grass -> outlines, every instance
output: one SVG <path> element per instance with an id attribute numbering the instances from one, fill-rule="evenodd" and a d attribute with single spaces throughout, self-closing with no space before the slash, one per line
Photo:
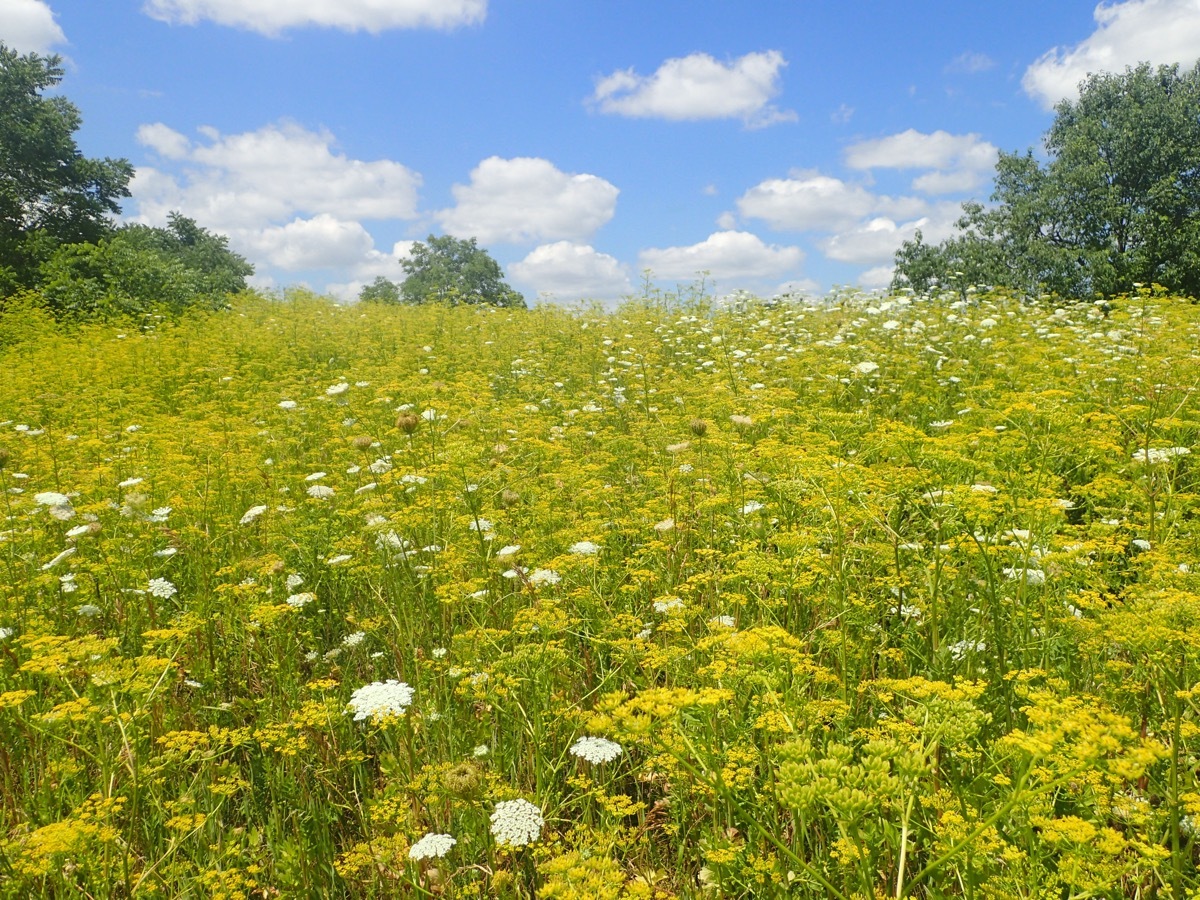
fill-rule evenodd
<path id="1" fill-rule="evenodd" d="M 1102 308 L 1027 304 L 1000 295 L 852 297 L 821 307 L 654 299 L 612 313 L 336 306 L 314 298 L 240 298 L 229 312 L 148 327 L 63 329 L 18 311 L 0 317 L 0 896 L 13 897 L 759 897 L 1200 897 L 1196 831 L 1200 815 L 1200 597 L 1196 390 L 1200 380 L 1200 311 L 1148 289 Z M 356 700 L 372 683 L 392 714 Z"/>

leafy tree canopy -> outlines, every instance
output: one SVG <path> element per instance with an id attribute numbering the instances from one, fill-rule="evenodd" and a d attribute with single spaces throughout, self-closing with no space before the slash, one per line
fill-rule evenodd
<path id="1" fill-rule="evenodd" d="M 128 186 L 134 167 L 125 159 L 88 159 L 81 154 L 73 137 L 82 122 L 77 108 L 62 96 L 44 97 L 43 92 L 57 85 L 64 75 L 59 56 L 22 55 L 0 44 L 0 296 L 35 282 L 39 265 L 61 244 L 98 241 L 112 232 L 109 216 L 119 212 L 118 199 L 130 196 Z"/>
<path id="2" fill-rule="evenodd" d="M 415 242 L 408 258 L 400 262 L 407 276 L 400 286 L 400 301 L 405 303 L 444 302 L 451 304 L 488 304 L 505 307 L 525 307 L 524 297 L 504 282 L 499 264 L 482 248 L 477 247 L 475 239 L 464 240 L 448 236 L 430 235 L 425 242 Z"/>
<path id="3" fill-rule="evenodd" d="M 364 286 L 360 292 L 359 297 L 360 301 L 395 305 L 401 303 L 400 285 L 383 276 L 377 276 L 375 280 L 369 285 Z"/>
<path id="4" fill-rule="evenodd" d="M 226 237 L 212 234 L 187 217 L 172 212 L 167 228 L 158 228 L 137 224 L 127 225 L 94 243 L 86 242 L 61 245 L 40 268 L 41 292 L 47 307 L 58 317 L 90 318 L 121 314 L 138 314 L 153 310 L 177 313 L 192 307 L 215 309 L 224 306 L 228 294 L 246 290 L 246 277 L 254 272 L 251 264 L 228 248 Z"/>
<path id="5" fill-rule="evenodd" d="M 906 286 L 925 291 L 934 281 L 999 285 L 1034 294 L 1046 290 L 1077 299 L 1129 291 L 1135 283 L 1156 283 L 1182 294 L 1200 298 L 1200 65 L 1182 73 L 1177 66 L 1140 65 L 1120 73 L 1092 74 L 1080 86 L 1079 99 L 1061 101 L 1044 141 L 1049 161 L 1041 164 L 1031 152 L 999 155 L 991 207 L 967 203 L 955 236 L 938 245 L 926 245 L 920 233 L 897 252 L 893 289 Z"/>

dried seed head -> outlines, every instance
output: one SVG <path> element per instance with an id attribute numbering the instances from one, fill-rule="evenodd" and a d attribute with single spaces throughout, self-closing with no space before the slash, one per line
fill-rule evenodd
<path id="1" fill-rule="evenodd" d="M 405 433 L 410 435 L 416 430 L 419 425 L 420 421 L 419 417 L 410 413 L 404 413 L 399 416 L 396 421 L 396 427 Z"/>
<path id="2" fill-rule="evenodd" d="M 10 458 L 10 452 L 5 448 L 0 446 L 0 470 L 3 470 L 6 466 Z"/>
<path id="3" fill-rule="evenodd" d="M 705 420 L 697 418 L 692 420 L 689 427 L 692 433 L 698 437 L 702 437 L 706 435 L 708 428 L 708 424 Z"/>
<path id="4" fill-rule="evenodd" d="M 521 502 L 521 498 L 520 494 L 510 489 L 506 489 L 501 496 L 501 503 L 503 507 L 508 508 L 518 504 Z"/>
<path id="5" fill-rule="evenodd" d="M 374 441 L 372 437 L 368 435 L 358 435 L 352 439 L 351 443 L 354 448 L 361 450 L 370 449 Z"/>

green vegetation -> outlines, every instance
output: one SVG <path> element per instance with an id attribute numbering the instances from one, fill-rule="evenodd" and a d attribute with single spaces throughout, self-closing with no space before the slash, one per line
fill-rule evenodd
<path id="1" fill-rule="evenodd" d="M 188 218 L 173 213 L 166 228 L 131 225 L 117 227 L 110 217 L 120 213 L 119 200 L 128 196 L 133 169 L 127 160 L 91 159 L 82 156 L 73 138 L 81 123 L 78 109 L 62 96 L 46 97 L 42 93 L 60 83 L 63 73 L 59 56 L 20 55 L 0 44 L 0 310 L 22 293 L 23 305 L 40 304 L 57 317 L 84 319 L 157 312 L 178 313 L 190 307 L 213 308 L 223 305 L 228 294 L 245 290 L 252 268 L 243 258 L 229 250 L 224 237 L 211 234 Z"/>
<path id="2" fill-rule="evenodd" d="M 934 247 L 925 243 L 920 233 L 897 252 L 894 290 L 905 286 L 924 292 L 934 284 L 1005 286 L 1035 297 L 1043 291 L 1078 299 L 1134 290 L 1134 284 L 1159 284 L 1184 296 L 1200 297 L 1200 65 L 1182 73 L 1176 65 L 1153 68 L 1145 64 L 1121 74 L 1092 75 L 1081 86 L 1078 100 L 1063 100 L 1056 108 L 1056 118 L 1044 141 L 1049 160 L 1043 165 L 1031 153 L 1000 153 L 991 207 L 976 203 L 965 204 L 957 235 Z"/>
<path id="3" fill-rule="evenodd" d="M 0 316 L 0 588 L 0 897 L 730 898 L 1187 898 L 1200 892 L 1200 653 L 1200 416 L 1200 310 L 1148 289 L 1112 302 L 1048 309 L 1000 295 L 845 298 L 837 305 L 630 305 L 610 315 L 441 305 L 340 307 L 310 298 L 235 300 L 233 309 L 133 330 Z"/>
<path id="4" fill-rule="evenodd" d="M 484 249 L 477 247 L 475 239 L 459 239 L 448 235 L 438 236 L 430 235 L 425 242 L 416 242 L 401 264 L 407 276 L 398 287 L 381 277 L 361 292 L 360 299 L 377 302 L 417 304 L 434 301 L 451 305 L 489 305 L 501 307 L 526 307 L 524 297 L 505 284 L 499 264 Z"/>

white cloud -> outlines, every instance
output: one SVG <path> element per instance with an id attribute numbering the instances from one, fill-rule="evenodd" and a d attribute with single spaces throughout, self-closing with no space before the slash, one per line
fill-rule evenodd
<path id="1" fill-rule="evenodd" d="M 566 174 L 545 159 L 535 158 L 504 159 L 493 156 L 482 161 L 471 173 L 469 185 L 456 184 L 451 189 L 457 205 L 436 214 L 436 218 L 447 231 L 459 237 L 474 237 L 483 243 L 500 242 L 519 243 L 536 241 L 585 240 L 613 217 L 619 190 L 606 180 L 592 174 Z"/>
<path id="2" fill-rule="evenodd" d="M 998 148 L 977 134 L 956 135 L 940 130 L 928 134 L 909 129 L 901 133 L 857 143 L 847 148 L 845 155 L 847 166 L 856 169 L 888 168 L 893 169 L 928 169 L 935 170 L 915 178 L 913 188 L 924 193 L 935 194 L 971 191 L 984 183 L 993 171 L 998 155 Z"/>
<path id="3" fill-rule="evenodd" d="M 631 292 L 632 287 L 627 269 L 613 257 L 597 251 L 592 247 L 567 241 L 560 241 L 537 247 L 522 260 L 509 266 L 509 271 L 516 282 L 528 286 L 537 293 L 558 301 L 586 299 L 613 301 Z"/>
<path id="4" fill-rule="evenodd" d="M 750 53 L 725 64 L 704 53 L 694 53 L 685 57 L 668 59 L 650 76 L 639 75 L 633 69 L 621 70 L 599 79 L 590 101 L 602 112 L 634 117 L 662 118 L 675 121 L 738 118 L 753 127 L 795 120 L 795 112 L 777 110 L 768 102 L 780 92 L 780 74 L 786 62 L 779 51 Z"/>
<path id="5" fill-rule="evenodd" d="M 955 203 L 945 202 L 927 208 L 925 214 L 912 220 L 900 223 L 886 216 L 877 216 L 822 240 L 820 246 L 824 256 L 838 261 L 868 265 L 890 263 L 902 243 L 913 238 L 917 230 L 921 230 L 926 243 L 938 243 L 954 233 L 954 224 L 961 215 L 961 206 Z"/>
<path id="6" fill-rule="evenodd" d="M 55 20 L 53 11 L 44 0 L 0 0 L 0 40 L 10 48 L 20 53 L 31 53 L 46 54 L 54 45 L 66 42 L 66 36 Z"/>
<path id="7" fill-rule="evenodd" d="M 192 25 L 204 21 L 256 31 L 269 36 L 277 35 L 285 29 L 310 26 L 376 33 L 389 29 L 418 28 L 450 29 L 484 21 L 488 0 L 146 0 L 142 10 L 153 18 L 172 24 Z"/>
<path id="8" fill-rule="evenodd" d="M 345 220 L 415 218 L 420 175 L 392 160 L 360 161 L 334 151 L 334 136 L 326 131 L 315 132 L 287 122 L 240 134 L 224 136 L 209 128 L 201 131 L 208 141 L 197 144 L 161 123 L 140 127 L 137 139 L 175 167 L 140 167 L 131 186 L 140 221 L 161 222 L 168 211 L 179 209 L 202 224 L 226 233 L 284 223 L 298 214 L 317 215 L 323 213 Z"/>
<path id="9" fill-rule="evenodd" d="M 867 269 L 859 274 L 856 281 L 859 286 L 866 289 L 885 289 L 889 287 L 894 275 L 894 265 L 884 265 Z"/>
<path id="10" fill-rule="evenodd" d="M 745 280 L 758 281 L 777 278 L 798 268 L 805 258 L 801 248 L 767 245 L 756 235 L 739 231 L 721 231 L 711 235 L 702 242 L 689 246 L 646 249 L 639 254 L 639 268 L 650 269 L 657 278 L 680 280 L 691 280 L 701 272 L 708 272 L 711 278 L 724 282 L 731 280 Z"/>
<path id="11" fill-rule="evenodd" d="M 1045 108 L 1050 109 L 1061 99 L 1075 99 L 1078 95 L 1078 85 L 1089 73 L 1120 72 L 1143 61 L 1159 64 L 1179 63 L 1188 67 L 1200 57 L 1200 0 L 1129 0 L 1123 2 L 1097 4 L 1093 13 L 1098 29 L 1075 47 L 1053 47 L 1026 70 L 1022 82 L 1025 91 Z"/>
<path id="12" fill-rule="evenodd" d="M 984 53 L 967 51 L 959 55 L 946 66 L 946 71 L 950 73 L 975 74 L 995 68 L 996 62 Z"/>
<path id="13" fill-rule="evenodd" d="M 839 179 L 808 171 L 796 171 L 788 179 L 769 179 L 751 188 L 738 199 L 737 206 L 742 217 L 762 219 L 775 229 L 800 231 L 815 230 L 835 230 L 846 227 L 872 211 L 876 201 L 870 192 L 860 186 L 847 183 Z"/>
<path id="14" fill-rule="evenodd" d="M 244 236 L 243 242 L 253 245 L 256 256 L 281 269 L 292 271 L 325 268 L 347 268 L 355 266 L 374 249 L 373 238 L 359 222 L 340 220 L 326 212 L 310 218 L 297 218 L 282 226 L 271 226 Z"/>

